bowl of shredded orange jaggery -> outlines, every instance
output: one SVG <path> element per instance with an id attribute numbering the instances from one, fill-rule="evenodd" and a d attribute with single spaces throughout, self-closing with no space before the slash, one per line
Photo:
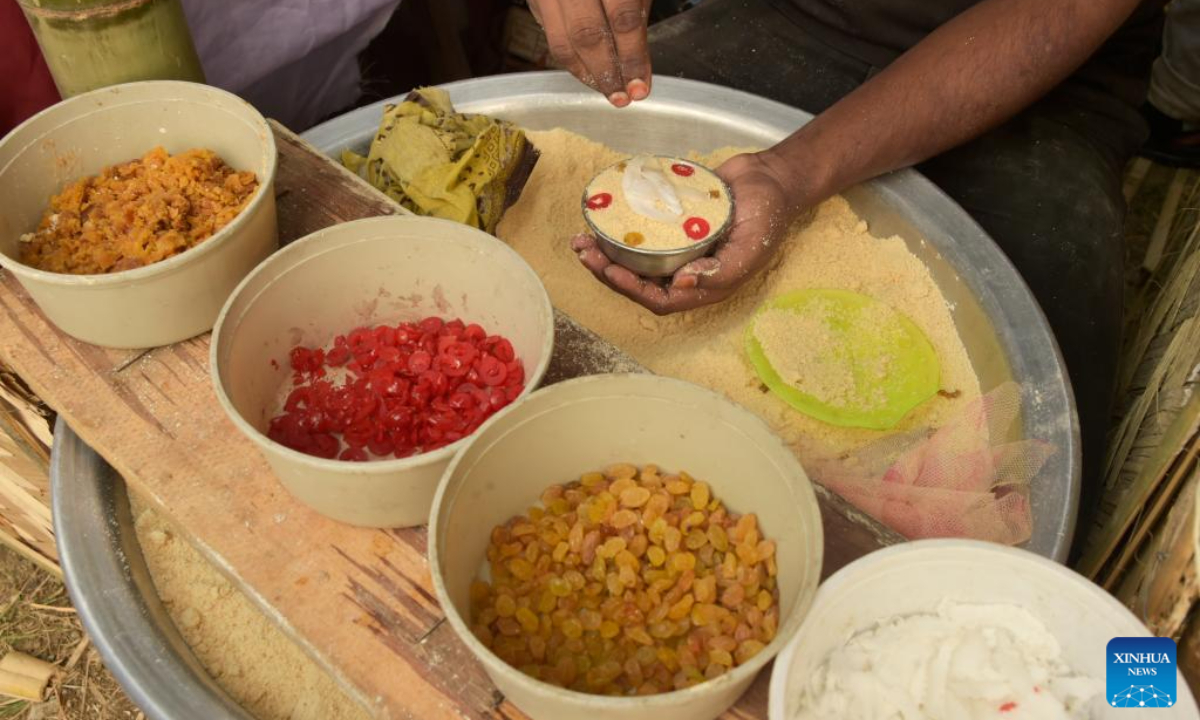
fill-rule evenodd
<path id="1" fill-rule="evenodd" d="M 100 174 L 79 179 L 52 197 L 36 231 L 21 236 L 20 259 L 24 264 L 49 272 L 76 274 L 103 274 L 135 269 L 178 255 L 209 239 L 242 211 L 259 185 L 254 172 L 236 171 L 212 150 L 198 148 L 171 155 L 160 145 L 139 158 L 105 168 Z"/>
<path id="2" fill-rule="evenodd" d="M 278 154 L 271 125 L 250 104 L 230 93 L 207 85 L 175 81 L 149 81 L 118 85 L 71 97 L 37 114 L 0 140 L 0 264 L 21 284 L 48 319 L 64 333 L 85 342 L 113 348 L 149 348 L 179 342 L 211 330 L 224 303 L 238 284 L 278 247 L 274 183 Z"/>

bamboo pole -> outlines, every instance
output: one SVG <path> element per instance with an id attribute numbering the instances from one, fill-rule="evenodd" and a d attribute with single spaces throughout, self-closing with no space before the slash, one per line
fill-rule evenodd
<path id="1" fill-rule="evenodd" d="M 18 0 L 38 41 L 61 96 L 65 98 L 102 87 L 134 81 L 157 79 L 173 79 L 204 82 L 204 75 L 189 32 L 179 0 Z"/>
<path id="2" fill-rule="evenodd" d="M 58 669 L 56 665 L 17 651 L 10 651 L 0 662 L 0 671 L 6 671 L 32 678 L 44 686 L 57 673 Z"/>
<path id="3" fill-rule="evenodd" d="M 33 702 L 39 702 L 44 699 L 46 685 L 36 678 L 6 671 L 0 669 L 0 695 Z"/>
<path id="4" fill-rule="evenodd" d="M 57 666 L 16 651 L 11 651 L 0 662 L 0 694 L 35 702 L 41 701 L 44 697 L 46 688 L 58 670 Z"/>

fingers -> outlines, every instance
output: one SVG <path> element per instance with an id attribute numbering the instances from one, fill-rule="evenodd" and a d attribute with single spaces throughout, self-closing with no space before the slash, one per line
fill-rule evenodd
<path id="1" fill-rule="evenodd" d="M 734 180 L 749 168 L 752 167 L 755 159 L 752 153 L 740 153 L 729 158 L 715 168 L 713 172 L 728 183 Z"/>
<path id="2" fill-rule="evenodd" d="M 671 283 L 672 287 L 684 289 L 699 287 L 702 277 L 712 276 L 720 270 L 721 264 L 719 259 L 714 257 L 704 257 L 687 264 L 676 272 Z"/>
<path id="3" fill-rule="evenodd" d="M 613 290 L 657 314 L 665 314 L 672 311 L 668 309 L 670 299 L 666 288 L 654 281 L 641 277 L 624 267 L 613 264 L 604 269 L 602 280 Z"/>
<path id="4" fill-rule="evenodd" d="M 533 6 L 535 16 L 540 22 L 547 37 L 548 49 L 555 63 L 564 68 L 586 85 L 598 89 L 593 77 L 577 53 L 571 41 L 567 21 L 559 0 L 540 0 Z M 584 0 L 583 4 L 589 4 L 594 0 Z"/>
<path id="5" fill-rule="evenodd" d="M 728 291 L 688 285 L 686 280 L 680 282 L 681 276 L 678 272 L 670 287 L 660 281 L 641 277 L 624 267 L 611 262 L 599 248 L 591 235 L 581 234 L 571 239 L 570 246 L 586 269 L 609 288 L 659 315 L 694 309 L 723 299 Z M 681 270 L 683 277 L 699 277 L 720 265 L 716 258 L 705 258 L 685 266 L 695 271 Z"/>
<path id="6" fill-rule="evenodd" d="M 619 68 L 624 84 L 625 91 L 632 100 L 642 100 L 649 94 L 650 62 L 647 38 L 648 9 L 644 0 L 603 0 L 603 5 L 612 31 Z"/>
<path id="7" fill-rule="evenodd" d="M 570 241 L 570 246 L 575 252 L 580 252 L 590 247 L 595 247 L 596 243 L 594 237 L 585 233 L 581 233 L 574 236 Z"/>
<path id="8" fill-rule="evenodd" d="M 644 99 L 650 92 L 651 72 L 647 36 L 649 0 L 531 0 L 530 8 L 545 31 L 551 56 L 557 64 L 565 68 L 583 82 L 602 93 L 617 107 L 624 107 L 634 100 Z"/>
<path id="9" fill-rule="evenodd" d="M 724 291 L 714 291 L 699 287 L 690 288 L 664 285 L 659 281 L 640 277 L 631 271 L 619 265 L 612 264 L 604 269 L 602 279 L 610 288 L 659 315 L 663 315 L 695 309 L 721 300 L 728 294 Z"/>
<path id="10" fill-rule="evenodd" d="M 623 106 L 629 102 L 618 62 L 613 31 L 610 27 L 603 3 L 599 0 L 571 0 L 569 13 L 564 11 L 565 27 L 570 44 L 595 82 L 594 87 L 606 96 L 614 105 Z"/>
<path id="11" fill-rule="evenodd" d="M 603 270 L 612 263 L 605 254 L 600 250 L 593 236 L 582 234 L 574 237 L 571 242 L 571 247 L 576 253 L 582 264 L 599 279 L 603 281 Z"/>

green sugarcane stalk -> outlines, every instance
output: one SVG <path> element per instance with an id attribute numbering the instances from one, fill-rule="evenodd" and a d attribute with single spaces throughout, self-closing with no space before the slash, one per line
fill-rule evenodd
<path id="1" fill-rule="evenodd" d="M 61 96 L 65 98 L 102 87 L 141 80 L 170 79 L 204 82 L 204 75 L 179 0 L 18 0 L 38 41 Z"/>

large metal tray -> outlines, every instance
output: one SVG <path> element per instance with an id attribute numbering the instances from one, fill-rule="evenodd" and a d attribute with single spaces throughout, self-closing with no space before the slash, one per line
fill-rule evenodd
<path id="1" fill-rule="evenodd" d="M 85 629 L 120 685 L 150 720 L 254 720 L 251 716 L 223 692 L 204 670 L 172 622 L 155 589 L 136 536 L 124 482 L 114 469 L 82 441 L 61 419 L 56 423 L 50 472 L 52 509 L 57 544 L 69 594 Z"/>
<path id="2" fill-rule="evenodd" d="M 1020 434 L 1052 442 L 1060 449 L 1033 485 L 1035 532 L 1027 548 L 1060 561 L 1065 560 L 1072 536 L 1079 481 L 1078 425 L 1069 384 L 1055 343 L 1042 314 L 1021 279 L 993 242 L 960 208 L 916 172 L 904 171 L 867 183 L 846 195 L 876 234 L 900 234 L 926 263 L 954 308 L 954 316 L 985 390 L 1013 378 L 1026 388 Z M 151 720 L 249 720 L 249 716 L 208 678 L 174 627 L 154 591 L 134 532 L 122 478 L 62 421 L 56 429 L 51 471 L 54 523 L 69 593 L 90 636 L 120 683 Z M 457 108 L 505 117 L 537 130 L 563 126 L 622 150 L 674 153 L 733 145 L 764 146 L 777 141 L 811 118 L 801 111 L 737 91 L 670 78 L 656 78 L 653 100 L 619 112 L 562 73 L 538 73 L 470 80 L 446 86 Z M 304 137 L 328 155 L 347 147 L 363 149 L 376 129 L 384 102 L 345 115 L 307 132 Z"/>
<path id="3" fill-rule="evenodd" d="M 954 320 L 985 392 L 1011 379 L 1023 388 L 1022 419 L 1012 438 L 1039 438 L 1059 449 L 1032 484 L 1034 531 L 1025 548 L 1061 562 L 1066 560 L 1074 530 L 1081 470 L 1078 425 L 1071 388 L 1059 350 L 1043 314 L 1021 277 L 1000 249 L 956 203 L 916 171 L 905 170 L 865 183 L 844 194 L 876 236 L 899 235 L 927 266 L 952 307 Z M 813 117 L 807 112 L 732 89 L 670 77 L 656 77 L 651 99 L 620 111 L 563 72 L 544 72 L 477 79 L 448 85 L 456 109 L 509 119 L 529 129 L 567 128 L 624 152 L 674 154 L 730 147 L 767 147 L 781 140 Z M 304 138 L 331 156 L 347 148 L 364 152 L 378 127 L 384 105 L 392 100 L 361 108 L 311 129 Z"/>

